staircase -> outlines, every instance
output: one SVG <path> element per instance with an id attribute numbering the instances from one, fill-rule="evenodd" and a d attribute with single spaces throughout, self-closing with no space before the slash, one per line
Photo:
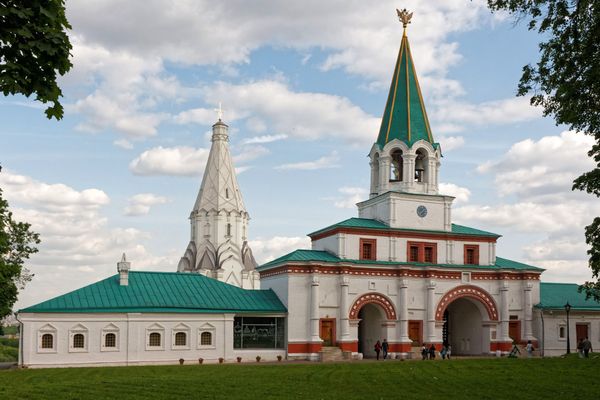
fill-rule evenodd
<path id="1" fill-rule="evenodd" d="M 327 346 L 328 347 L 323 346 L 321 351 L 320 353 L 322 362 L 341 361 L 345 359 L 342 351 L 339 347 Z"/>

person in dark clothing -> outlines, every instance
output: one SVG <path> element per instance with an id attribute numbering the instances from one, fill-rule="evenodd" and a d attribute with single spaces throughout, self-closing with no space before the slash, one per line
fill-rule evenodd
<path id="1" fill-rule="evenodd" d="M 384 361 L 387 357 L 389 348 L 389 343 L 388 345 L 387 339 L 384 339 L 382 345 L 383 357 Z"/>
<path id="2" fill-rule="evenodd" d="M 588 358 L 589 356 L 589 352 L 592 351 L 592 347 L 591 343 L 588 338 L 589 337 L 586 337 L 582 344 L 583 346 L 583 350 L 585 358 Z"/>
<path id="3" fill-rule="evenodd" d="M 427 344 L 423 344 L 422 348 L 421 349 L 422 360 L 427 360 L 428 356 L 428 349 L 426 345 Z"/>
<path id="4" fill-rule="evenodd" d="M 577 348 L 579 355 L 580 358 L 584 358 L 583 343 L 583 339 L 579 339 L 579 341 L 577 347 Z"/>
<path id="5" fill-rule="evenodd" d="M 434 344 L 433 343 L 429 349 L 429 359 L 431 360 L 435 359 L 435 355 L 436 349 Z"/>
<path id="6" fill-rule="evenodd" d="M 376 357 L 378 361 L 379 360 L 380 354 L 382 347 L 382 346 L 379 340 L 375 343 L 374 349 L 376 353 Z"/>

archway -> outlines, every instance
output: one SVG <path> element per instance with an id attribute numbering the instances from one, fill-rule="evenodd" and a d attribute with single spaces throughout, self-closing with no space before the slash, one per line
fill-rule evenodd
<path id="1" fill-rule="evenodd" d="M 358 352 L 362 353 L 364 357 L 371 358 L 376 356 L 374 349 L 375 344 L 377 340 L 382 341 L 384 337 L 383 324 L 386 319 L 385 314 L 381 307 L 374 303 L 370 303 L 363 306 L 358 313 L 360 321 L 358 325 Z"/>

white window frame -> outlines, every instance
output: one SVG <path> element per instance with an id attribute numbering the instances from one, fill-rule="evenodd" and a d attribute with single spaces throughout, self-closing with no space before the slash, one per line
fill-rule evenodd
<path id="1" fill-rule="evenodd" d="M 461 282 L 464 283 L 470 283 L 471 281 L 471 273 L 469 272 L 462 272 L 461 275 Z"/>
<path id="2" fill-rule="evenodd" d="M 37 353 L 57 353 L 57 329 L 50 324 L 46 324 L 38 330 Z M 54 347 L 50 348 L 42 348 L 42 336 L 46 334 L 51 334 L 53 339 L 52 346 Z"/>
<path id="3" fill-rule="evenodd" d="M 216 329 L 213 325 L 207 323 L 198 329 L 197 342 L 197 348 L 200 349 L 216 349 L 216 344 L 217 340 Z M 211 334 L 211 345 L 202 345 L 201 342 L 201 336 L 203 332 L 207 332 Z"/>
<path id="4" fill-rule="evenodd" d="M 162 325 L 158 324 L 154 324 L 146 329 L 145 344 L 146 351 L 164 351 L 165 347 L 165 329 Z M 159 332 L 161 338 L 161 342 L 160 346 L 150 346 L 150 334 Z"/>
<path id="5" fill-rule="evenodd" d="M 185 324 L 180 324 L 172 329 L 172 346 L 171 346 L 173 350 L 190 350 L 191 334 L 191 330 L 189 326 Z M 176 345 L 176 341 L 175 338 L 177 333 L 186 333 L 186 345 Z"/>
<path id="6" fill-rule="evenodd" d="M 72 327 L 69 331 L 69 353 L 87 353 L 89 346 L 89 331 L 85 326 L 81 324 L 77 324 L 76 326 Z M 74 336 L 77 334 L 82 334 L 84 338 L 84 344 L 83 348 L 74 348 Z"/>
<path id="7" fill-rule="evenodd" d="M 103 328 L 101 336 L 101 345 L 100 352 L 118 352 L 120 349 L 120 340 L 119 329 L 115 324 L 110 324 Z M 115 347 L 105 347 L 106 341 L 106 335 L 110 333 L 115 334 Z"/>

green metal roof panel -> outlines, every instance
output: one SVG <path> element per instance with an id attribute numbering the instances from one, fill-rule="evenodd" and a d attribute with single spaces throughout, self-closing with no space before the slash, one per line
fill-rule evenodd
<path id="1" fill-rule="evenodd" d="M 326 251 L 311 250 L 303 249 L 299 249 L 278 258 L 262 265 L 258 267 L 259 270 L 268 268 L 274 265 L 278 265 L 290 262 L 338 262 L 342 260 L 340 258 Z"/>
<path id="2" fill-rule="evenodd" d="M 184 312 L 197 313 L 220 312 L 287 312 L 286 308 L 272 290 L 246 290 L 199 274 L 132 271 L 129 274 L 129 283 L 126 287 L 119 284 L 119 276 L 115 275 L 90 285 L 24 309 L 19 312 Z"/>
<path id="3" fill-rule="evenodd" d="M 540 282 L 540 303 L 536 305 L 537 308 L 546 309 L 559 309 L 564 310 L 564 307 L 567 302 L 576 310 L 600 310 L 600 304 L 591 298 L 587 300 L 585 293 L 579 293 L 578 291 L 579 285 L 568 283 L 552 283 Z"/>
<path id="4" fill-rule="evenodd" d="M 527 270 L 535 270 L 544 271 L 544 269 L 526 264 L 511 260 L 505 259 L 500 257 L 496 257 L 496 266 L 500 268 L 508 269 Z"/>
<path id="5" fill-rule="evenodd" d="M 455 234 L 471 235 L 484 236 L 500 237 L 501 235 L 494 233 L 473 228 L 465 226 L 454 224 L 452 224 L 451 231 Z"/>
<path id="6" fill-rule="evenodd" d="M 413 61 L 407 36 L 404 34 L 402 39 L 386 105 L 383 116 L 377 142 L 381 148 L 394 139 L 398 139 L 410 146 L 421 139 L 430 143 L 434 143 L 426 111 Z"/>

